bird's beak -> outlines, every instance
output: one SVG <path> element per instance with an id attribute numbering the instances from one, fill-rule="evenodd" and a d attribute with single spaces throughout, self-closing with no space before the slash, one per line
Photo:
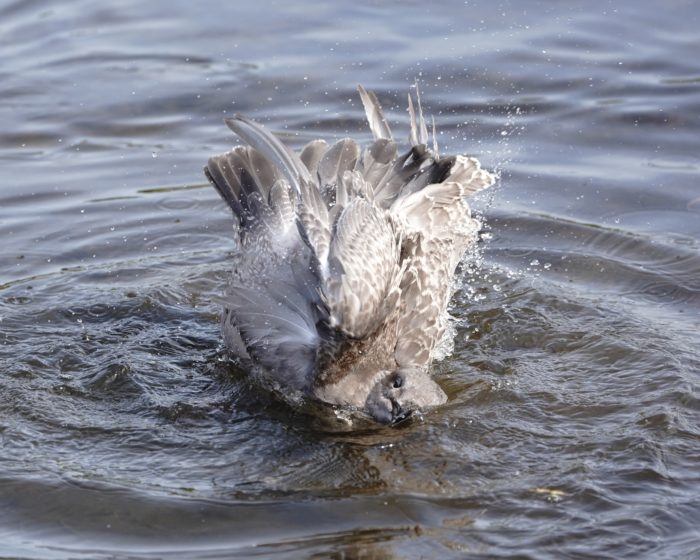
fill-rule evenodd
<path id="1" fill-rule="evenodd" d="M 412 415 L 413 411 L 412 409 L 406 409 L 401 406 L 395 399 L 391 399 L 392 405 L 392 417 L 391 424 L 394 425 L 398 424 L 408 419 Z"/>

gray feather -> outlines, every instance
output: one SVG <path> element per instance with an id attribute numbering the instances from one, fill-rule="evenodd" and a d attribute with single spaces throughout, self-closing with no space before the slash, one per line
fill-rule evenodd
<path id="1" fill-rule="evenodd" d="M 344 209 L 337 221 L 329 253 L 330 268 L 329 277 L 324 290 L 325 299 L 330 311 L 331 325 L 354 339 L 365 337 L 381 326 L 386 318 L 383 302 L 393 287 L 393 281 L 399 270 L 399 240 L 391 222 L 387 218 L 385 212 L 361 197 L 355 197 Z"/>
<path id="2" fill-rule="evenodd" d="M 268 203 L 276 219 L 276 224 L 280 235 L 287 235 L 290 228 L 294 225 L 296 217 L 295 210 L 296 205 L 295 202 L 296 197 L 291 191 L 291 186 L 285 181 L 280 179 L 275 182 L 270 190 Z"/>
<path id="3" fill-rule="evenodd" d="M 339 141 L 325 152 L 319 162 L 318 169 L 319 185 L 322 187 L 328 185 L 336 186 L 345 171 L 354 169 L 355 163 L 359 156 L 359 149 L 357 145 L 353 140 L 347 138 Z"/>
<path id="4" fill-rule="evenodd" d="M 228 204 L 237 218 L 243 211 L 239 201 L 241 189 L 240 182 L 237 175 L 232 173 L 227 177 L 228 164 L 225 155 L 210 157 L 207 165 L 204 169 L 206 176 L 215 188 L 224 201 Z"/>
<path id="5" fill-rule="evenodd" d="M 316 177 L 317 175 L 319 161 L 328 148 L 327 143 L 323 140 L 317 139 L 308 143 L 302 150 L 300 156 L 301 160 L 307 168 L 312 177 Z"/>
<path id="6" fill-rule="evenodd" d="M 362 85 L 358 85 L 357 89 L 360 95 L 365 111 L 367 119 L 375 140 L 382 139 L 391 140 L 392 136 L 388 123 L 383 113 L 378 100 L 374 92 L 368 92 Z"/>
<path id="7" fill-rule="evenodd" d="M 287 179 L 297 192 L 300 192 L 300 181 L 312 181 L 311 177 L 306 167 L 302 163 L 298 156 L 286 147 L 281 141 L 260 125 L 240 115 L 225 120 L 229 128 L 248 144 L 256 149 L 277 166 L 280 171 Z"/>
<path id="8" fill-rule="evenodd" d="M 392 170 L 397 153 L 397 147 L 394 141 L 383 139 L 379 139 L 372 143 L 370 147 L 364 150 L 361 158 L 358 162 L 356 168 L 363 176 L 366 182 L 370 185 L 374 192 L 374 197 L 378 205 L 385 207 L 384 201 L 389 199 L 393 193 L 389 193 L 385 180 Z"/>
<path id="9" fill-rule="evenodd" d="M 437 132 L 435 120 L 434 116 L 431 116 L 432 122 L 432 131 L 433 145 L 432 150 L 436 158 L 439 158 L 439 151 L 437 139 Z"/>
<path id="10" fill-rule="evenodd" d="M 422 110 L 418 86 L 416 83 L 417 105 L 417 114 L 414 106 L 412 96 L 408 94 L 408 109 L 410 117 L 410 131 L 409 140 L 412 146 L 426 145 L 428 137 L 427 130 Z"/>
<path id="11" fill-rule="evenodd" d="M 275 369 L 285 367 L 286 383 L 294 389 L 302 390 L 310 387 L 315 362 L 315 355 L 319 340 L 314 321 L 313 309 L 303 308 L 289 300 L 289 295 L 280 293 L 281 289 L 296 291 L 294 285 L 286 284 L 280 279 L 273 292 L 270 285 L 261 285 L 248 277 L 246 286 L 236 282 L 230 286 L 226 295 L 225 304 L 228 311 L 228 323 L 224 323 L 224 331 L 230 339 L 238 336 L 243 343 L 249 356 L 265 368 Z"/>

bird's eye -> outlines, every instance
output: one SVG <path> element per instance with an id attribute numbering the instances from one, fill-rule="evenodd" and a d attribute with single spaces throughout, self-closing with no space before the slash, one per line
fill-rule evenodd
<path id="1" fill-rule="evenodd" d="M 392 380 L 392 386 L 397 389 L 402 387 L 404 382 L 403 376 L 399 375 L 395 375 Z"/>

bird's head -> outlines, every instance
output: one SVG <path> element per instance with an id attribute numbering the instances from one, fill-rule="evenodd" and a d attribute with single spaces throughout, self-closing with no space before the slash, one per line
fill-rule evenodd
<path id="1" fill-rule="evenodd" d="M 392 371 L 382 371 L 375 377 L 375 381 L 364 404 L 365 412 L 381 423 L 396 423 L 408 417 L 414 412 L 423 408 L 443 404 L 447 401 L 447 397 L 443 390 L 432 379 L 425 369 L 414 367 L 401 367 Z"/>

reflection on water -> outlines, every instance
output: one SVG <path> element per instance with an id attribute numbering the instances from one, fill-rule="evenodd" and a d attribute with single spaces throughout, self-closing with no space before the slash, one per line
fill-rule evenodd
<path id="1" fill-rule="evenodd" d="M 121 3 L 119 9 L 77 1 L 60 5 L 14 2 L 0 8 L 3 52 L 0 148 L 0 442 L 0 557 L 42 558 L 413 557 L 692 557 L 700 552 L 698 391 L 700 308 L 698 155 L 700 69 L 694 49 L 699 10 L 674 1 L 664 11 L 582 4 L 451 2 L 437 10 L 430 5 L 362 2 L 350 6 L 268 5 L 196 8 L 187 3 Z M 227 360 L 220 345 L 218 296 L 226 280 L 234 246 L 229 215 L 200 173 L 208 156 L 226 149 L 234 139 L 222 134 L 221 118 L 239 111 L 261 120 L 296 148 L 313 137 L 370 139 L 354 89 L 358 82 L 376 90 L 398 135 L 405 134 L 405 95 L 416 77 L 422 82 L 424 102 L 437 121 L 441 150 L 468 152 L 501 172 L 501 184 L 476 205 L 484 221 L 483 244 L 462 266 L 454 300 L 455 350 L 435 367 L 449 404 L 396 429 L 349 424 L 326 409 L 292 408 L 249 382 L 243 369 Z"/>

